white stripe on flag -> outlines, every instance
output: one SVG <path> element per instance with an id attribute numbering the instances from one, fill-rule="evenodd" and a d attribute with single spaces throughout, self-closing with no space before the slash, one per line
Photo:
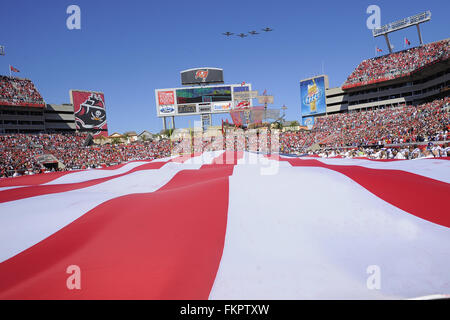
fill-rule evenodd
<path id="1" fill-rule="evenodd" d="M 282 167 L 277 175 L 262 176 L 259 166 L 237 165 L 230 179 L 230 193 L 226 239 L 221 263 L 209 299 L 375 299 L 408 298 L 441 292 L 450 292 L 450 276 L 448 269 L 450 262 L 450 229 L 420 219 L 389 204 L 374 195 L 346 176 L 328 169 L 309 167 Z M 381 271 L 381 290 L 370 290 L 367 286 L 367 268 L 373 265 L 379 266 Z"/>
<path id="2" fill-rule="evenodd" d="M 90 180 L 102 178 L 109 177 L 120 174 L 125 173 L 131 170 L 140 166 L 152 162 L 150 161 L 136 161 L 128 163 L 121 167 L 117 169 L 108 170 L 100 169 L 96 169 L 84 170 L 67 174 L 52 181 L 45 183 L 45 185 L 54 184 L 75 183 Z"/>

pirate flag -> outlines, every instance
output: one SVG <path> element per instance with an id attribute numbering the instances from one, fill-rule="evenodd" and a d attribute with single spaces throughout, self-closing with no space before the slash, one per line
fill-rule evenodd
<path id="1" fill-rule="evenodd" d="M 80 105 L 80 108 L 75 114 L 77 125 L 80 129 L 101 129 L 106 123 L 106 114 L 105 110 L 104 103 L 101 96 L 92 92 L 86 101 Z"/>

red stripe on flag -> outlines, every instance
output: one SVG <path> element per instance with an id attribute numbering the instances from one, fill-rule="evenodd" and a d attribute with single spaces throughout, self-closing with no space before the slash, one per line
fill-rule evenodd
<path id="1" fill-rule="evenodd" d="M 41 184 L 48 183 L 61 177 L 65 175 L 82 171 L 84 170 L 73 170 L 75 171 L 57 172 L 53 172 L 49 173 L 32 175 L 15 177 L 11 178 L 0 178 L 0 187 L 28 186 L 37 185 Z M 123 163 L 105 168 L 95 169 L 98 170 L 113 170 L 118 169 L 122 167 L 128 163 Z M 131 161 L 134 162 L 141 162 L 139 161 Z"/>
<path id="2" fill-rule="evenodd" d="M 0 299 L 207 299 L 215 279 L 223 251 L 227 219 L 229 188 L 228 178 L 232 173 L 234 165 L 205 165 L 199 170 L 185 170 L 180 172 L 166 185 L 154 193 L 128 195 L 105 202 L 43 241 L 0 264 Z M 71 265 L 78 265 L 81 270 L 81 290 L 69 290 L 66 286 L 68 275 L 65 270 Z"/>
<path id="3" fill-rule="evenodd" d="M 38 196 L 50 194 L 66 192 L 96 185 L 134 172 L 153 169 L 159 169 L 168 162 L 151 162 L 132 169 L 127 172 L 107 177 L 94 179 L 75 183 L 57 184 L 28 186 L 0 191 L 0 203 L 28 198 Z"/>
<path id="4" fill-rule="evenodd" d="M 320 167 L 332 170 L 341 173 L 345 175 L 378 197 L 391 204 L 407 212 L 425 220 L 450 228 L 450 215 L 445 214 L 448 210 L 448 203 L 445 201 L 450 193 L 450 184 L 430 178 L 407 172 L 398 170 L 374 169 L 357 166 L 328 165 L 314 159 L 306 160 L 289 158 L 280 160 L 289 162 L 292 166 L 301 167 Z"/>
<path id="5" fill-rule="evenodd" d="M 56 172 L 44 174 L 44 173 L 40 174 L 25 176 L 16 177 L 10 178 L 0 178 L 0 187 L 6 187 L 27 186 L 36 185 L 50 182 L 54 180 L 67 174 L 73 173 L 78 171 L 72 171 L 70 172 Z"/>
<path id="6" fill-rule="evenodd" d="M 64 175 L 63 174 L 51 179 L 50 181 L 46 181 L 45 176 L 41 178 L 40 175 L 30 176 L 30 178 L 36 177 L 36 180 L 30 180 L 26 181 L 34 184 L 24 186 L 20 188 L 10 189 L 0 191 L 0 203 L 17 200 L 48 194 L 58 193 L 70 191 L 88 187 L 135 172 L 143 170 L 155 169 L 159 169 L 165 164 L 172 161 L 175 162 L 182 163 L 190 159 L 194 155 L 189 155 L 185 156 L 179 156 L 165 162 L 151 162 L 134 168 L 127 172 L 107 177 L 88 180 L 82 182 L 50 185 L 39 185 L 38 182 L 44 183 L 52 181 Z M 120 164 L 114 169 L 118 169 L 126 164 Z M 104 170 L 103 168 L 98 170 Z"/>

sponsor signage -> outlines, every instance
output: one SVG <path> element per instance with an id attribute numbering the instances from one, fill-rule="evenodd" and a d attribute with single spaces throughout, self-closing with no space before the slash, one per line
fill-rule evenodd
<path id="1" fill-rule="evenodd" d="M 303 118 L 303 125 L 307 127 L 310 131 L 313 128 L 314 124 L 314 122 L 315 118 L 313 117 L 307 117 Z"/>
<path id="2" fill-rule="evenodd" d="M 174 105 L 175 103 L 175 93 L 172 91 L 159 91 L 158 94 L 158 99 L 159 105 Z"/>
<path id="3" fill-rule="evenodd" d="M 160 106 L 160 110 L 159 108 L 161 114 L 174 114 L 175 112 L 175 106 L 171 105 L 166 105 L 164 106 Z"/>
<path id="4" fill-rule="evenodd" d="M 196 105 L 178 105 L 178 113 L 181 114 L 192 113 L 196 113 L 197 111 Z"/>
<path id="5" fill-rule="evenodd" d="M 233 95 L 235 100 L 246 100 L 253 99 L 257 98 L 258 94 L 258 91 L 243 91 L 241 92 L 234 92 Z"/>
<path id="6" fill-rule="evenodd" d="M 325 77 L 323 76 L 312 78 L 313 79 L 304 80 L 300 82 L 301 108 L 301 112 L 302 116 L 309 116 L 318 114 L 322 114 L 326 113 L 326 107 L 325 84 Z"/>
<path id="7" fill-rule="evenodd" d="M 226 102 L 228 103 L 215 103 L 213 108 L 214 108 L 215 111 L 230 111 L 228 110 L 232 109 L 232 103 L 230 102 Z"/>
<path id="8" fill-rule="evenodd" d="M 208 105 L 199 105 L 198 110 L 199 108 L 199 112 L 203 113 L 207 112 L 211 112 L 211 107 L 208 103 Z"/>
<path id="9" fill-rule="evenodd" d="M 373 36 L 376 37 L 392 32 L 396 31 L 431 20 L 431 11 L 427 11 L 417 15 L 406 18 L 383 26 L 379 28 L 372 29 Z"/>

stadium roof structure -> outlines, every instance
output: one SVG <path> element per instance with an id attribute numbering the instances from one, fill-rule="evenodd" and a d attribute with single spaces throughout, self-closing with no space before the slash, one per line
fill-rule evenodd
<path id="1" fill-rule="evenodd" d="M 408 17 L 398 21 L 390 23 L 381 27 L 372 30 L 374 37 L 384 36 L 390 53 L 392 53 L 392 47 L 389 40 L 388 34 L 394 32 L 410 27 L 416 26 L 417 28 L 420 44 L 423 45 L 423 43 L 420 28 L 420 24 L 427 22 L 431 20 L 431 11 L 427 11 L 422 13 L 421 13 L 414 16 Z"/>

